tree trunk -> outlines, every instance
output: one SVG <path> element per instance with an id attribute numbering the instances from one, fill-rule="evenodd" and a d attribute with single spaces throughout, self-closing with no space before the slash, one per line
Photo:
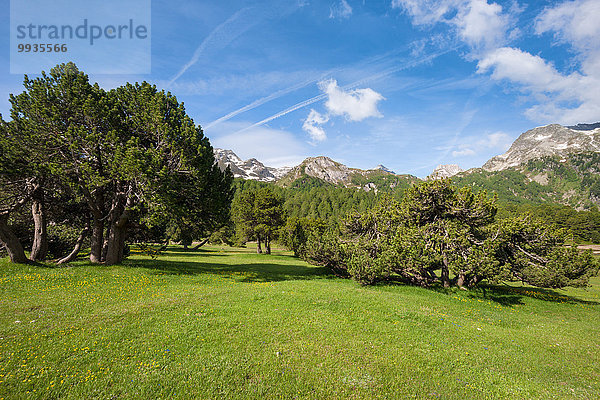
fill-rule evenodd
<path id="1" fill-rule="evenodd" d="M 94 215 L 93 220 L 92 232 L 91 239 L 91 244 L 90 261 L 93 263 L 102 263 L 102 255 L 104 243 L 104 223 L 102 219 L 98 215 Z"/>
<path id="2" fill-rule="evenodd" d="M 465 274 L 461 272 L 458 277 L 457 284 L 458 287 L 462 289 L 467 289 L 464 287 L 465 283 Z"/>
<path id="3" fill-rule="evenodd" d="M 117 195 L 114 201 L 110 213 L 110 221 L 108 237 L 108 243 L 105 264 L 110 265 L 120 264 L 123 260 L 127 228 L 129 224 L 129 220 L 132 206 L 133 206 L 133 199 L 124 193 Z M 125 201 L 127 197 L 126 204 L 123 204 Z"/>
<path id="4" fill-rule="evenodd" d="M 127 222 L 121 226 L 116 226 L 116 223 L 112 226 L 108 240 L 108 244 L 105 263 L 107 265 L 114 265 L 119 264 L 123 261 L 123 257 L 125 244 L 125 238 L 127 226 Z"/>
<path id="5" fill-rule="evenodd" d="M 209 241 L 209 238 L 206 238 L 197 245 L 192 248 L 192 250 L 196 250 L 198 249 Z"/>
<path id="6" fill-rule="evenodd" d="M 443 254 L 442 258 L 443 260 L 443 264 L 441 274 L 441 278 L 444 288 L 449 288 L 450 286 L 449 272 L 446 254 Z"/>
<path id="7" fill-rule="evenodd" d="M 265 253 L 267 254 L 271 254 L 271 248 L 270 237 L 267 236 L 265 239 L 265 246 L 266 250 Z"/>
<path id="8" fill-rule="evenodd" d="M 29 261 L 26 256 L 22 245 L 16 235 L 12 231 L 8 225 L 8 219 L 9 213 L 5 212 L 0 214 L 0 240 L 6 249 L 9 255 L 11 262 L 16 263 L 28 263 Z"/>
<path id="9" fill-rule="evenodd" d="M 40 261 L 45 259 L 47 255 L 48 249 L 47 222 L 43 187 L 37 184 L 32 193 L 32 215 L 34 223 L 34 236 L 30 258 L 33 261 Z"/>
<path id="10" fill-rule="evenodd" d="M 90 249 L 90 261 L 93 263 L 101 263 L 103 259 L 102 255 L 104 242 L 105 212 L 105 206 L 104 193 L 102 188 L 100 188 L 93 193 L 89 192 L 83 179 L 80 176 L 81 189 L 84 197 L 90 209 L 93 219 Z"/>
<path id="11" fill-rule="evenodd" d="M 104 262 L 106 261 L 106 256 L 107 256 L 109 240 L 111 233 L 112 226 L 110 222 L 106 229 L 102 246 L 101 255 L 101 261 Z"/>
<path id="12" fill-rule="evenodd" d="M 262 253 L 261 242 L 261 240 L 259 236 L 257 239 L 257 253 L 260 254 Z"/>
<path id="13" fill-rule="evenodd" d="M 72 261 L 76 258 L 89 231 L 89 222 L 88 225 L 82 230 L 71 253 L 65 257 L 57 261 L 57 264 L 62 264 L 67 263 Z"/>

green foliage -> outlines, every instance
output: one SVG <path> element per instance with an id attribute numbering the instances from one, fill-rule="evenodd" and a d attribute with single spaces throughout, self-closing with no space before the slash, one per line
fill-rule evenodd
<path id="1" fill-rule="evenodd" d="M 496 198 L 489 198 L 483 190 L 475 194 L 469 187 L 457 188 L 447 180 L 425 182 L 408 189 L 401 203 L 385 195 L 374 208 L 366 212 L 350 214 L 345 220 L 341 238 L 317 252 L 316 262 L 322 263 L 322 259 L 333 259 L 332 254 L 342 256 L 335 268 L 344 269 L 356 280 L 364 284 L 371 284 L 381 281 L 397 280 L 421 286 L 428 286 L 438 282 L 446 286 L 472 287 L 485 280 L 492 283 L 508 280 L 516 280 L 542 287 L 586 286 L 589 277 L 597 273 L 597 267 L 590 254 L 583 254 L 565 247 L 565 232 L 534 221 L 527 215 L 495 222 Z"/>
<path id="2" fill-rule="evenodd" d="M 49 242 L 48 255 L 52 259 L 57 259 L 69 253 L 73 249 L 81 230 L 73 224 L 52 224 L 48 226 L 48 244 Z"/>
<path id="3" fill-rule="evenodd" d="M 244 190 L 237 192 L 232 205 L 232 216 L 235 223 L 238 236 L 244 241 L 251 240 L 257 240 L 260 252 L 260 243 L 263 242 L 267 245 L 267 253 L 270 252 L 270 241 L 277 236 L 279 228 L 285 223 L 285 216 L 282 197 L 269 186 L 254 189 Z"/>
<path id="4" fill-rule="evenodd" d="M 124 122 L 128 131 L 127 145 L 115 152 L 115 161 L 119 169 L 116 175 L 121 182 L 135 182 L 134 190 L 144 208 L 144 218 L 148 223 L 167 222 L 174 235 L 178 234 L 183 240 L 200 238 L 219 228 L 228 220 L 229 205 L 233 195 L 230 172 L 222 173 L 214 161 L 213 150 L 208 140 L 187 114 L 183 105 L 174 96 L 144 82 L 136 85 L 127 84 L 111 93 L 119 106 L 119 120 Z"/>
<path id="5" fill-rule="evenodd" d="M 509 268 L 509 275 L 506 279 L 524 282 L 539 287 L 559 288 L 567 286 L 579 287 L 586 286 L 590 276 L 596 275 L 598 271 L 598 266 L 592 256 L 590 251 L 580 252 L 574 247 L 565 246 L 565 231 L 534 219 L 530 215 L 526 214 L 500 221 L 490 231 L 495 232 L 494 243 L 496 258 Z"/>
<path id="6" fill-rule="evenodd" d="M 290 217 L 287 220 L 281 231 L 281 241 L 287 248 L 293 251 L 295 256 L 303 258 L 307 251 L 306 247 L 308 242 L 321 237 L 327 229 L 327 225 L 323 220 L 306 218 Z"/>
<path id="7" fill-rule="evenodd" d="M 235 225 L 231 222 L 230 222 L 214 232 L 210 235 L 209 239 L 209 243 L 219 245 L 225 245 L 232 246 L 236 244 Z"/>
<path id="8" fill-rule="evenodd" d="M 92 251 L 99 262 L 105 234 L 108 239 L 106 263 L 121 262 L 127 228 L 162 226 L 164 231 L 185 242 L 210 234 L 228 221 L 230 204 L 233 195 L 231 171 L 221 172 L 214 160 L 213 149 L 201 130 L 187 114 L 183 105 L 173 96 L 145 82 L 127 85 L 106 92 L 97 85 L 90 84 L 88 77 L 72 63 L 59 65 L 34 80 L 25 76 L 23 93 L 10 97 L 12 120 L 8 128 L 2 122 L 2 130 L 10 133 L 0 135 L 0 154 L 8 154 L 9 162 L 0 169 L 0 179 L 21 174 L 54 195 L 59 194 L 69 202 L 86 205 L 78 220 L 93 219 Z"/>

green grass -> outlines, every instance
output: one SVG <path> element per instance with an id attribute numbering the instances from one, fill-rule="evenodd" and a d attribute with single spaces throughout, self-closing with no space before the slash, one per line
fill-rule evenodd
<path id="1" fill-rule="evenodd" d="M 280 251 L 271 256 L 252 254 L 252 250 L 209 247 L 200 252 L 187 252 L 174 248 L 156 261 L 135 255 L 122 266 L 93 266 L 82 262 L 71 267 L 15 266 L 0 259 L 0 399 L 107 399 L 274 398 L 349 399 L 354 398 L 533 399 L 600 399 L 600 279 L 595 277 L 589 290 L 546 291 L 513 285 L 470 291 L 427 290 L 408 286 L 361 287 L 354 282 L 333 278 L 325 269 L 308 265 Z"/>

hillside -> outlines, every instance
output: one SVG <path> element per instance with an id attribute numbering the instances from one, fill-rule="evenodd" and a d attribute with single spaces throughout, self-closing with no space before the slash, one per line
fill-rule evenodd
<path id="1" fill-rule="evenodd" d="M 594 277 L 591 289 L 544 290 L 518 286 L 487 287 L 485 291 L 440 291 L 397 285 L 363 287 L 352 281 L 334 278 L 323 268 L 311 266 L 278 250 L 271 256 L 253 254 L 253 249 L 210 247 L 196 254 L 174 247 L 157 259 L 135 254 L 122 266 L 90 265 L 82 261 L 69 268 L 48 268 L 9 264 L 0 259 L 0 399 L 118 399 L 122 398 L 333 399 L 413 398 L 476 399 L 600 399 L 600 353 L 597 340 L 600 334 L 600 281 Z"/>
<path id="2" fill-rule="evenodd" d="M 438 179 L 451 177 L 459 185 L 472 185 L 498 194 L 500 202 L 520 204 L 554 204 L 567 205 L 579 210 L 595 209 L 600 203 L 600 181 L 598 177 L 600 157 L 600 123 L 592 124 L 581 124 L 567 127 L 555 124 L 535 128 L 523 133 L 504 154 L 491 158 L 482 167 L 464 171 L 457 165 L 439 165 L 427 179 Z M 310 157 L 297 166 L 278 168 L 268 167 L 255 159 L 243 161 L 230 150 L 214 149 L 218 164 L 224 169 L 228 164 L 236 177 L 263 182 L 275 182 L 278 186 L 305 191 L 318 186 L 322 192 L 329 185 L 341 188 L 358 189 L 373 193 L 392 193 L 400 196 L 406 188 L 420 179 L 411 175 L 397 174 L 380 165 L 373 169 L 365 170 L 349 167 L 324 156 Z M 322 209 L 334 208 L 336 204 L 325 204 Z"/>
<path id="3" fill-rule="evenodd" d="M 524 133 L 518 137 L 506 153 L 492 158 L 481 167 L 488 171 L 497 171 L 521 165 L 531 160 L 547 157 L 557 157 L 564 158 L 574 154 L 600 151 L 600 128 L 595 124 L 571 127 L 566 127 L 555 124 L 534 128 Z"/>
<path id="4" fill-rule="evenodd" d="M 600 153 L 584 153 L 564 156 L 550 156 L 530 160 L 523 164 L 498 171 L 488 171 L 480 169 L 458 174 L 451 179 L 460 186 L 470 185 L 486 190 L 490 193 L 497 193 L 500 201 L 515 203 L 559 204 L 567 205 L 579 210 L 594 209 L 600 205 Z"/>

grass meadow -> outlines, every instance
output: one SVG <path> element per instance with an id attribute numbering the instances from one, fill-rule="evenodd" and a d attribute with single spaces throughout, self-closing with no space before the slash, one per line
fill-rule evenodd
<path id="1" fill-rule="evenodd" d="M 134 254 L 121 266 L 102 266 L 79 262 L 67 267 L 12 265 L 0 259 L 0 399 L 289 399 L 437 399 L 600 399 L 600 278 L 593 278 L 591 288 L 549 291 L 512 284 L 468 291 L 419 288 L 399 285 L 362 287 L 355 282 L 332 277 L 325 268 L 312 266 L 278 250 L 271 256 L 254 254 L 252 249 L 208 247 L 193 253 L 174 247 L 157 259 Z"/>

